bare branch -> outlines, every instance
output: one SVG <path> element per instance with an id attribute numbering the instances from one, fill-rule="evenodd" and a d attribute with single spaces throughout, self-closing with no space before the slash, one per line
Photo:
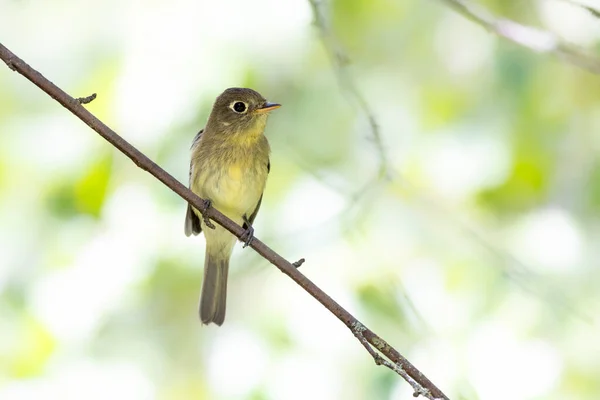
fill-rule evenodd
<path id="1" fill-rule="evenodd" d="M 431 394 L 428 389 L 425 388 L 413 379 L 409 373 L 402 368 L 401 363 L 397 362 L 393 363 L 383 358 L 371 345 L 375 346 L 377 350 L 383 352 L 380 348 L 384 349 L 391 348 L 385 341 L 378 339 L 371 338 L 370 342 L 365 336 L 365 332 L 369 330 L 357 320 L 351 327 L 352 332 L 359 341 L 371 355 L 377 365 L 382 365 L 392 370 L 401 376 L 413 387 L 414 391 L 413 396 L 417 397 L 420 395 L 431 399 Z"/>
<path id="2" fill-rule="evenodd" d="M 480 6 L 472 4 L 464 0 L 439 0 L 446 4 L 460 14 L 495 34 L 536 52 L 554 55 L 569 63 L 594 74 L 600 74 L 600 59 L 592 55 L 588 54 L 578 47 L 571 45 L 560 40 L 555 34 L 533 27 L 521 24 L 511 20 L 495 16 Z M 593 9 L 588 9 L 591 13 Z"/>
<path id="3" fill-rule="evenodd" d="M 319 32 L 321 39 L 334 67 L 335 74 L 338 80 L 340 86 L 351 98 L 367 119 L 370 128 L 372 139 L 375 145 L 380 160 L 379 175 L 380 178 L 388 178 L 391 172 L 389 167 L 387 154 L 382 139 L 378 123 L 372 110 L 357 86 L 348 67 L 350 64 L 350 59 L 342 47 L 337 41 L 331 30 L 328 17 L 326 17 L 325 0 L 309 0 L 313 13 L 314 23 Z"/>
<path id="4" fill-rule="evenodd" d="M 70 111 L 120 151 L 131 159 L 137 166 L 151 174 L 202 213 L 204 218 L 209 218 L 225 228 L 241 240 L 245 230 L 213 207 L 206 207 L 205 202 L 146 156 L 118 135 L 82 106 L 79 101 L 70 96 L 39 73 L 1 44 L 0 45 L 0 58 L 7 64 L 9 68 L 18 72 Z M 390 361 L 380 363 L 393 370 L 410 383 L 416 393 L 431 399 L 449 399 L 436 386 L 396 350 L 372 331 L 367 328 L 299 271 L 296 266 L 283 258 L 258 239 L 254 238 L 250 245 L 256 252 L 277 267 L 317 300 L 349 328 L 365 347 L 365 342 L 375 347 L 368 346 L 368 352 L 378 360 L 385 360 L 374 351 L 375 349 Z"/>

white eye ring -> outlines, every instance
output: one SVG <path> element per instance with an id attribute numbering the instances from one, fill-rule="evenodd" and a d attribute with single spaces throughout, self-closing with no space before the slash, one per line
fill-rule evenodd
<path id="1" fill-rule="evenodd" d="M 248 108 L 248 104 L 242 101 L 236 100 L 230 104 L 229 108 L 235 112 L 239 114 L 244 114 L 247 112 Z"/>

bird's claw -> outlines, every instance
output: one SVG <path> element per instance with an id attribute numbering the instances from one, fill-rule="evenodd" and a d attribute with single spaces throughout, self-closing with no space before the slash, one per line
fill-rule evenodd
<path id="1" fill-rule="evenodd" d="M 243 248 L 245 248 L 250 245 L 252 241 L 254 238 L 254 228 L 250 225 L 248 224 L 246 229 L 242 235 L 241 234 L 240 240 L 244 242 Z"/>
<path id="2" fill-rule="evenodd" d="M 211 222 L 209 218 L 206 214 L 206 211 L 212 206 L 212 202 L 208 199 L 204 199 L 203 202 L 202 218 L 204 223 L 207 227 L 211 229 L 215 229 L 215 225 Z"/>

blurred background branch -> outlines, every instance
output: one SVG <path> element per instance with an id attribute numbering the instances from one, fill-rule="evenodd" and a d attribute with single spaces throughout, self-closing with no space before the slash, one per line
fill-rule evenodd
<path id="1" fill-rule="evenodd" d="M 130 159 L 139 167 L 149 173 L 200 211 L 204 216 L 213 220 L 228 230 L 240 240 L 244 234 L 244 229 L 212 207 L 206 209 L 202 200 L 172 176 L 112 130 L 82 106 L 96 98 L 95 94 L 86 98 L 73 98 L 34 69 L 0 43 L 0 57 L 8 67 L 22 75 L 70 111 Z M 373 358 L 376 364 L 385 366 L 399 375 L 413 387 L 415 397 L 421 395 L 431 400 L 448 398 L 432 382 L 395 349 L 376 334 L 367 328 L 323 291 L 296 269 L 305 259 L 294 263 L 290 263 L 255 237 L 249 246 L 291 278 L 318 301 L 348 327 Z M 382 358 L 380 354 L 384 355 L 387 359 Z"/>
<path id="2" fill-rule="evenodd" d="M 572 0 L 561 0 L 564 2 L 570 4 L 574 6 L 579 7 L 585 10 L 595 17 L 600 19 L 600 11 L 597 9 L 588 5 L 582 3 L 578 1 Z"/>
<path id="3" fill-rule="evenodd" d="M 376 149 L 379 159 L 379 178 L 387 179 L 391 176 L 392 172 L 388 159 L 386 148 L 381 134 L 379 124 L 371 107 L 358 86 L 350 70 L 351 60 L 347 53 L 333 33 L 330 25 L 331 21 L 329 17 L 329 2 L 325 0 L 309 0 L 313 15 L 314 24 L 319 33 L 320 37 L 334 69 L 334 73 L 343 92 L 356 107 L 362 112 L 368 123 L 370 131 L 371 139 Z"/>
<path id="4" fill-rule="evenodd" d="M 460 234 L 470 238 L 488 252 L 494 259 L 494 266 L 526 292 L 589 323 L 590 316 L 573 306 L 572 301 L 557 287 L 547 287 L 528 265 L 506 249 L 502 248 L 490 233 L 474 225 L 443 203 L 434 199 L 425 189 L 414 183 L 410 176 L 402 171 L 395 171 L 390 162 L 375 114 L 355 80 L 350 69 L 352 64 L 351 58 L 341 44 L 332 28 L 331 11 L 332 2 L 327 0 L 309 0 L 313 16 L 314 23 L 333 68 L 333 72 L 339 84 L 342 94 L 348 95 L 369 122 L 372 140 L 375 144 L 380 165 L 380 175 L 386 178 L 383 182 L 375 179 L 369 181 L 353 194 L 344 194 L 348 198 L 347 207 L 332 219 L 347 214 L 369 191 L 379 186 L 384 187 L 392 183 L 400 184 L 416 196 L 420 207 L 425 207 L 426 211 L 448 221 Z M 555 52 L 559 50 L 563 56 L 570 55 L 577 66 L 600 72 L 600 59 L 588 58 L 574 48 L 560 42 L 554 34 L 523 25 L 507 19 L 499 19 L 480 6 L 461 0 L 442 0 L 460 14 L 490 31 L 537 52 Z M 562 0 L 585 9 L 593 14 L 595 10 L 574 1 Z M 314 174 L 318 173 L 306 167 L 307 173 Z M 327 182 L 329 186 L 334 187 L 333 183 Z"/>
<path id="5" fill-rule="evenodd" d="M 444 3 L 465 17 L 497 35 L 536 52 L 554 55 L 573 65 L 595 74 L 600 74 L 600 59 L 594 55 L 588 54 L 581 49 L 560 40 L 557 35 L 541 29 L 519 23 L 512 20 L 495 16 L 480 5 L 464 0 L 440 0 Z M 599 16 L 597 10 L 572 1 L 566 2 L 584 8 L 595 16 Z"/>

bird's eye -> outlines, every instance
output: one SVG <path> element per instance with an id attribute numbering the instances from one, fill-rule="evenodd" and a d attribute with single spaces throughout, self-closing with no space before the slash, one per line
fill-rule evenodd
<path id="1" fill-rule="evenodd" d="M 236 112 L 241 114 L 246 112 L 247 110 L 247 104 L 241 101 L 234 101 L 230 107 Z"/>

